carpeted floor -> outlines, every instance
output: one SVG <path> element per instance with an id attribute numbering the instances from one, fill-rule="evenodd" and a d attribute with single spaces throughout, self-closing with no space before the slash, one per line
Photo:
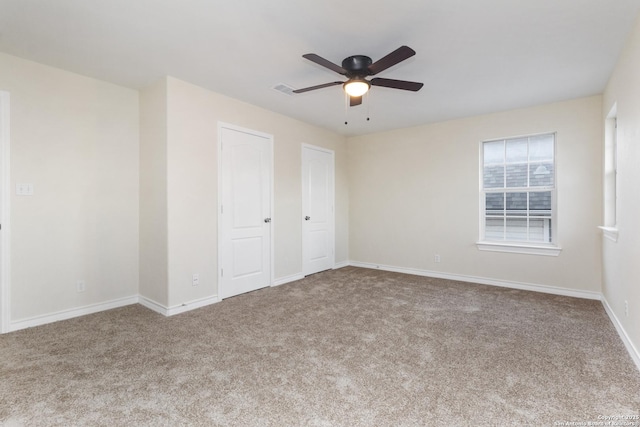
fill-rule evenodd
<path id="1" fill-rule="evenodd" d="M 0 421 L 6 425 L 158 426 L 165 425 L 278 426 L 410 426 L 559 425 L 564 422 L 597 422 L 608 416 L 637 415 L 640 408 L 640 377 L 600 302 L 349 267 L 314 275 L 296 282 L 235 297 L 205 308 L 167 318 L 136 305 L 0 336 Z"/>

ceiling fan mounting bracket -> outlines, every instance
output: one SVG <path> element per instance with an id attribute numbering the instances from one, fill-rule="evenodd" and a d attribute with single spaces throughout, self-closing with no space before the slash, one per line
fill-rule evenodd
<path id="1" fill-rule="evenodd" d="M 347 77 L 362 77 L 366 76 L 370 74 L 369 67 L 373 62 L 371 58 L 367 56 L 363 55 L 355 55 L 345 58 L 342 62 L 342 66 L 347 72 Z"/>

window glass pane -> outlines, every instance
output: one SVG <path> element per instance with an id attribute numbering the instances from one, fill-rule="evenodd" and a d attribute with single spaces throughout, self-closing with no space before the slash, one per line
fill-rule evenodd
<path id="1" fill-rule="evenodd" d="M 500 163 L 504 163 L 504 141 L 495 141 L 491 142 L 486 142 L 483 144 L 484 152 L 484 164 Z"/>
<path id="2" fill-rule="evenodd" d="M 506 240 L 519 241 L 527 241 L 527 218 L 506 218 Z"/>
<path id="3" fill-rule="evenodd" d="M 506 141 L 506 163 L 515 162 L 527 162 L 527 154 L 528 138 L 522 138 L 520 139 L 514 139 Z"/>
<path id="4" fill-rule="evenodd" d="M 545 162 L 541 163 L 529 164 L 530 180 L 530 187 L 547 186 L 553 186 L 554 182 L 554 167 L 553 162 Z"/>
<path id="5" fill-rule="evenodd" d="M 483 143 L 483 176 L 484 210 L 482 214 L 484 222 L 484 239 L 491 241 L 501 241 L 551 243 L 553 239 L 553 223 L 552 200 L 555 195 L 555 134 L 549 134 L 529 137 L 508 139 Z"/>
<path id="6" fill-rule="evenodd" d="M 487 216 L 494 215 L 504 215 L 504 193 L 487 193 L 485 196 L 485 202 L 486 214 Z"/>
<path id="7" fill-rule="evenodd" d="M 531 216 L 540 216 L 551 217 L 551 192 L 550 191 L 546 192 L 533 192 L 529 193 L 529 210 Z"/>
<path id="8" fill-rule="evenodd" d="M 529 224 L 529 241 L 543 242 L 544 240 L 543 236 L 544 232 L 544 224 L 542 219 L 530 219 Z"/>
<path id="9" fill-rule="evenodd" d="M 550 227 L 550 219 L 539 219 L 530 219 L 529 224 L 529 240 L 534 242 L 549 243 L 551 242 Z"/>
<path id="10" fill-rule="evenodd" d="M 483 174 L 484 188 L 504 188 L 504 166 L 485 166 L 484 169 Z"/>
<path id="11" fill-rule="evenodd" d="M 504 218 L 486 218 L 485 225 L 485 239 L 488 240 L 500 241 L 504 240 Z"/>
<path id="12" fill-rule="evenodd" d="M 527 164 L 525 163 L 523 164 L 507 164 L 505 168 L 506 170 L 506 188 L 523 187 L 527 187 Z"/>
<path id="13" fill-rule="evenodd" d="M 550 134 L 546 135 L 542 135 L 531 137 L 529 141 L 529 161 L 549 160 L 553 160 L 554 156 L 554 152 L 553 148 L 554 142 L 554 134 Z"/>
<path id="14" fill-rule="evenodd" d="M 506 193 L 506 216 L 526 216 L 527 212 L 527 192 L 516 192 L 514 193 Z"/>

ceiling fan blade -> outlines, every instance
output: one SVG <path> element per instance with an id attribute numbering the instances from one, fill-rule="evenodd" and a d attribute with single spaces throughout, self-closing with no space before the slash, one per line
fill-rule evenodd
<path id="1" fill-rule="evenodd" d="M 417 92 L 423 87 L 423 83 L 391 79 L 381 78 L 374 78 L 369 82 L 374 86 L 378 86 L 411 91 Z"/>
<path id="2" fill-rule="evenodd" d="M 401 47 L 392 52 L 384 57 L 380 59 L 368 67 L 371 76 L 379 73 L 403 61 L 416 54 L 414 50 L 407 46 L 401 46 Z"/>
<path id="3" fill-rule="evenodd" d="M 331 62 L 315 54 L 304 54 L 303 57 L 315 63 L 331 70 L 342 75 L 346 75 L 348 71 L 338 65 Z"/>
<path id="4" fill-rule="evenodd" d="M 362 103 L 362 96 L 354 97 L 356 96 L 351 96 L 350 99 L 350 105 L 351 107 L 359 105 L 363 104 Z"/>
<path id="5" fill-rule="evenodd" d="M 295 90 L 291 91 L 294 93 L 302 93 L 314 90 L 343 84 L 344 82 L 339 81 L 336 81 L 332 82 L 323 84 Z"/>

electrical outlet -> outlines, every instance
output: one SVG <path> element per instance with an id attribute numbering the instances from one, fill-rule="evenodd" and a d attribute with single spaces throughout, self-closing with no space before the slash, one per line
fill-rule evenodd
<path id="1" fill-rule="evenodd" d="M 441 262 L 441 258 L 439 254 L 435 254 L 434 257 L 434 261 L 435 263 L 439 263 Z"/>
<path id="2" fill-rule="evenodd" d="M 192 286 L 199 286 L 199 274 L 196 273 L 192 275 Z"/>
<path id="3" fill-rule="evenodd" d="M 83 292 L 86 290 L 86 286 L 85 281 L 81 280 L 78 280 L 76 284 L 76 289 L 78 293 Z"/>
<path id="4" fill-rule="evenodd" d="M 628 317 L 629 313 L 629 307 L 628 302 L 626 299 L 624 302 L 625 313 L 625 317 Z"/>

